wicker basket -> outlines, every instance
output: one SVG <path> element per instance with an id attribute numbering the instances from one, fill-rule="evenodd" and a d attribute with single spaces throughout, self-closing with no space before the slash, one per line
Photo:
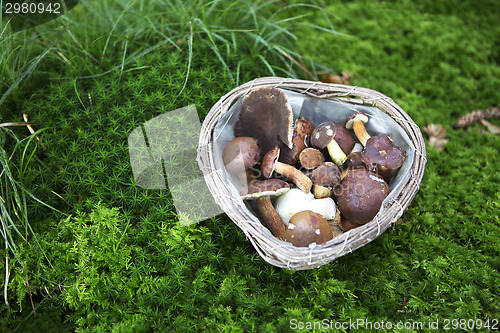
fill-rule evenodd
<path id="1" fill-rule="evenodd" d="M 330 262 L 369 243 L 380 235 L 393 223 L 399 219 L 418 191 L 420 182 L 423 176 L 426 159 L 425 145 L 420 129 L 406 113 L 390 98 L 373 90 L 358 87 L 275 77 L 266 77 L 253 80 L 234 89 L 224 96 L 212 107 L 203 124 L 198 149 L 198 163 L 208 187 L 216 202 L 231 219 L 245 234 L 260 255 L 269 263 L 276 266 L 296 270 L 312 269 Z M 214 129 L 218 122 L 229 110 L 232 105 L 251 90 L 260 87 L 275 87 L 322 99 L 327 99 L 350 103 L 354 105 L 371 105 L 381 110 L 393 119 L 407 135 L 414 147 L 407 175 L 402 179 L 403 185 L 392 190 L 389 200 L 384 201 L 380 211 L 371 222 L 342 234 L 324 244 L 307 247 L 295 247 L 289 243 L 277 239 L 270 232 L 245 205 L 232 185 L 214 162 L 213 135 Z"/>

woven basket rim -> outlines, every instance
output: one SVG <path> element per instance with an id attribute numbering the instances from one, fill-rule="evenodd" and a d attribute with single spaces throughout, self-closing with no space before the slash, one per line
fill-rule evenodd
<path id="1" fill-rule="evenodd" d="M 222 97 L 211 109 L 203 122 L 199 141 L 197 161 L 210 191 L 216 202 L 228 216 L 245 234 L 261 257 L 269 263 L 278 267 L 300 270 L 316 268 L 330 262 L 367 244 L 382 234 L 389 226 L 400 218 L 417 193 L 424 173 L 426 161 L 425 141 L 419 128 L 405 111 L 390 98 L 375 90 L 355 86 L 325 83 L 278 77 L 265 77 L 252 80 L 235 88 Z M 239 197 L 233 186 L 229 186 L 220 171 L 215 166 L 213 156 L 212 137 L 214 129 L 220 119 L 237 100 L 252 90 L 261 87 L 276 87 L 323 99 L 330 99 L 350 103 L 374 106 L 390 116 L 406 133 L 415 147 L 414 159 L 404 185 L 399 188 L 395 194 L 391 192 L 392 200 L 384 202 L 382 208 L 372 221 L 362 226 L 343 233 L 324 244 L 307 247 L 295 247 L 289 243 L 277 239 L 248 209 Z"/>

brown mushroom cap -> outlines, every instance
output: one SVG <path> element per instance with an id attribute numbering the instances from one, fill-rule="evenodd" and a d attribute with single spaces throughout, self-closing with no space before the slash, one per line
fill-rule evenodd
<path id="1" fill-rule="evenodd" d="M 271 177 L 271 176 L 274 171 L 276 162 L 277 162 L 279 157 L 280 151 L 279 147 L 276 146 L 265 154 L 263 159 L 261 165 L 262 176 L 267 179 Z"/>
<path id="2" fill-rule="evenodd" d="M 346 131 L 342 131 L 340 126 L 338 126 L 333 122 L 324 122 L 316 127 L 311 136 L 311 145 L 318 149 L 323 149 L 326 147 L 330 156 L 334 162 L 338 165 L 342 165 L 344 163 L 346 156 L 346 152 L 344 152 L 342 148 L 337 141 L 338 140 L 343 142 L 343 145 L 347 146 L 346 144 L 349 139 L 352 140 L 351 144 L 345 149 L 348 149 L 347 154 L 354 146 L 354 140 L 350 136 L 350 134 Z"/>
<path id="3" fill-rule="evenodd" d="M 337 131 L 337 127 L 334 122 L 324 122 L 316 127 L 312 133 L 310 141 L 312 146 L 318 149 L 322 149 L 326 148 L 329 143 L 333 140 L 335 136 Z"/>
<path id="4" fill-rule="evenodd" d="M 306 148 L 300 153 L 299 158 L 300 163 L 302 167 L 309 170 L 313 169 L 317 167 L 324 162 L 324 155 L 318 149 L 309 147 L 310 148 Z"/>
<path id="5" fill-rule="evenodd" d="M 312 186 L 312 181 L 305 175 L 297 169 L 287 164 L 278 161 L 280 150 L 278 146 L 277 146 L 265 154 L 261 164 L 261 170 L 263 178 L 270 178 L 273 172 L 275 171 L 279 173 L 288 178 L 302 190 L 307 193 L 309 193 Z"/>
<path id="6" fill-rule="evenodd" d="M 362 112 L 356 112 L 352 114 L 351 114 L 346 118 L 345 125 L 346 129 L 351 130 L 349 129 L 353 129 L 353 125 L 354 121 L 360 121 L 364 124 L 366 124 L 367 123 L 369 119 L 367 115 Z"/>
<path id="7" fill-rule="evenodd" d="M 352 223 L 351 221 L 344 219 L 342 219 L 340 223 L 340 227 L 341 227 L 343 231 L 348 231 L 352 229 L 356 228 L 360 226 L 360 224 Z"/>
<path id="8" fill-rule="evenodd" d="M 355 141 L 347 129 L 343 127 L 341 123 L 339 123 L 335 122 L 337 129 L 336 133 L 334 138 L 342 150 L 346 155 L 350 153 L 354 147 L 355 145 Z"/>
<path id="9" fill-rule="evenodd" d="M 252 200 L 261 198 L 266 197 L 275 197 L 285 193 L 290 189 L 290 185 L 286 182 L 282 180 L 278 179 L 267 179 L 265 180 L 252 182 L 245 187 L 240 190 L 240 195 L 243 200 Z"/>
<path id="10" fill-rule="evenodd" d="M 280 162 L 292 165 L 296 165 L 299 159 L 299 156 L 303 149 L 307 147 L 309 143 L 309 139 L 311 134 L 314 129 L 314 126 L 311 121 L 304 117 L 302 117 L 296 120 L 292 138 L 292 147 L 290 150 L 282 141 L 280 144 L 281 153 L 279 158 Z"/>
<path id="11" fill-rule="evenodd" d="M 281 152 L 279 158 L 280 162 L 292 165 L 296 165 L 298 162 L 300 153 L 307 147 L 306 144 L 305 139 L 301 137 L 294 131 L 292 138 L 292 149 L 289 149 L 284 143 L 280 143 L 280 150 Z"/>
<path id="12" fill-rule="evenodd" d="M 341 177 L 340 168 L 335 164 L 331 162 L 325 162 L 312 171 L 311 177 L 313 184 L 312 191 L 316 199 L 324 198 L 328 197 L 332 197 L 333 189 L 340 184 Z"/>
<path id="13" fill-rule="evenodd" d="M 309 145 L 309 140 L 312 133 L 315 127 L 311 121 L 305 117 L 302 117 L 296 120 L 294 131 L 298 134 L 297 135 L 305 140 L 306 145 Z"/>
<path id="14" fill-rule="evenodd" d="M 362 168 L 366 168 L 366 167 L 362 159 L 362 155 L 361 152 L 352 152 L 354 153 L 349 154 L 344 165 L 347 168 L 353 169 Z"/>
<path id="15" fill-rule="evenodd" d="M 262 155 L 280 143 L 280 139 L 288 148 L 292 149 L 293 121 L 293 115 L 291 105 L 285 92 L 279 89 L 266 87 L 253 90 L 243 98 L 238 121 L 235 124 L 233 129 L 235 137 L 245 136 L 256 138 L 262 151 Z"/>
<path id="16" fill-rule="evenodd" d="M 362 159 L 362 155 L 361 152 L 352 152 L 352 153 L 348 155 L 346 160 L 342 167 L 343 167 L 342 174 L 342 179 L 352 170 L 362 168 L 366 169 L 366 167 Z"/>
<path id="17" fill-rule="evenodd" d="M 386 134 L 383 134 L 374 136 L 368 139 L 366 146 L 362 154 L 362 159 L 369 170 L 379 172 L 385 180 L 389 180 L 393 172 L 401 167 L 406 156 L 406 151 L 400 147 L 396 146 L 390 136 Z"/>
<path id="18" fill-rule="evenodd" d="M 311 175 L 311 178 L 314 184 L 326 187 L 332 189 L 340 184 L 341 176 L 340 168 L 335 164 L 331 162 L 325 162 L 314 169 Z"/>
<path id="19" fill-rule="evenodd" d="M 366 169 L 354 169 L 347 174 L 336 191 L 338 207 L 344 218 L 354 224 L 365 224 L 373 219 L 380 209 L 382 203 L 389 193 L 390 189 L 386 182 L 377 174 Z"/>
<path id="20" fill-rule="evenodd" d="M 333 236 L 326 218 L 319 214 L 313 212 L 309 210 L 305 210 L 297 213 L 292 216 L 284 235 L 285 241 L 289 242 L 298 247 L 307 247 L 312 243 L 321 244 L 325 243 L 333 238 Z"/>
<path id="21" fill-rule="evenodd" d="M 261 150 L 257 142 L 257 140 L 251 137 L 239 137 L 228 142 L 224 148 L 222 156 L 225 165 L 228 171 L 235 174 L 242 173 L 259 162 L 260 158 Z"/>

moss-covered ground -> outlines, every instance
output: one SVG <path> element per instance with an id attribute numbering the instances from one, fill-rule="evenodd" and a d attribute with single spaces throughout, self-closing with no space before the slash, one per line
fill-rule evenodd
<path id="1" fill-rule="evenodd" d="M 286 12 L 284 3 L 274 2 L 261 13 L 286 25 L 286 17 L 306 14 L 292 30 L 298 39 L 289 45 L 287 38 L 275 38 L 272 45 L 282 45 L 311 60 L 303 63 L 312 72 L 313 61 L 337 72 L 352 72 L 351 84 L 371 88 L 392 97 L 422 128 L 430 123 L 444 124 L 449 142 L 443 151 L 427 146 L 427 166 L 418 194 L 400 221 L 367 246 L 317 269 L 298 272 L 274 267 L 262 260 L 242 233 L 225 214 L 187 227 L 180 227 L 169 190 L 145 190 L 134 184 L 126 140 L 133 129 L 160 114 L 195 103 L 201 120 L 217 100 L 239 84 L 260 76 L 277 75 L 312 79 L 298 67 L 288 68 L 289 59 L 275 54 L 248 35 L 213 28 L 218 25 L 236 29 L 241 22 L 230 14 L 236 3 L 218 1 L 226 9 L 206 17 L 199 5 L 185 8 L 179 2 L 139 1 L 130 5 L 142 14 L 131 15 L 128 6 L 113 1 L 98 5 L 83 1 L 71 14 L 36 29 L 4 36 L 2 71 L 0 122 L 20 122 L 24 112 L 42 131 L 34 157 L 23 172 L 22 185 L 57 212 L 30 198 L 28 213 L 33 233 L 16 241 L 25 269 L 10 255 L 8 298 L 11 309 L 1 304 L 0 331 L 86 331 L 143 332 L 158 331 L 289 332 L 298 326 L 322 322 L 321 332 L 332 323 L 366 320 L 353 331 L 371 331 L 368 325 L 385 322 L 407 324 L 403 330 L 392 326 L 391 332 L 420 332 L 431 323 L 469 331 L 480 324 L 500 327 L 500 136 L 485 132 L 480 123 L 460 131 L 452 128 L 458 117 L 474 109 L 492 108 L 500 102 L 500 4 L 496 1 L 320 1 L 313 7 L 297 6 Z M 169 11 L 188 9 L 201 16 L 198 22 L 184 12 L 186 20 L 177 26 L 168 23 L 174 19 Z M 340 35 L 317 29 L 312 24 L 328 27 L 324 10 Z M 29 134 L 25 127 L 13 129 L 20 138 Z M 27 39 L 18 49 L 16 38 Z M 208 33 L 207 21 L 218 36 Z M 258 24 L 254 29 L 274 27 Z M 6 275 L 2 264 L 0 276 Z"/>

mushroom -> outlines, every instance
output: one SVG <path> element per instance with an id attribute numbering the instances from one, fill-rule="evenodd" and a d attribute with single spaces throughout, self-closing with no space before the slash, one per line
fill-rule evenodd
<path id="1" fill-rule="evenodd" d="M 364 163 L 369 170 L 377 172 L 388 182 L 396 170 L 397 170 L 401 167 L 406 156 L 406 151 L 400 147 L 396 146 L 390 136 L 386 134 L 382 134 L 371 137 L 367 142 L 361 157 Z"/>
<path id="2" fill-rule="evenodd" d="M 294 215 L 290 221 L 284 235 L 285 241 L 289 242 L 298 247 L 306 247 L 313 243 L 320 244 L 325 243 L 333 238 L 328 221 L 321 215 L 309 210 L 305 210 Z"/>
<path id="3" fill-rule="evenodd" d="M 312 173 L 311 178 L 313 182 L 313 186 L 312 191 L 316 199 L 331 197 L 333 188 L 334 188 L 340 184 L 341 176 L 340 168 L 335 164 L 331 162 L 325 162 L 314 169 Z"/>
<path id="4" fill-rule="evenodd" d="M 346 160 L 343 166 L 342 174 L 341 178 L 343 179 L 351 170 L 356 169 L 362 168 L 366 168 L 366 167 L 362 159 L 362 153 L 360 152 L 352 152 L 352 153 L 348 155 Z"/>
<path id="5" fill-rule="evenodd" d="M 367 132 L 365 126 L 369 119 L 367 115 L 361 112 L 355 112 L 347 117 L 345 123 L 345 128 L 349 130 L 353 129 L 356 136 L 362 145 L 366 147 L 366 143 L 370 136 Z"/>
<path id="6" fill-rule="evenodd" d="M 262 175 L 266 179 L 271 177 L 272 173 L 275 171 L 279 173 L 288 178 L 302 190 L 307 193 L 309 193 L 312 186 L 312 182 L 310 178 L 309 178 L 297 169 L 287 164 L 278 161 L 280 150 L 278 146 L 277 146 L 268 152 L 267 152 L 262 161 L 261 167 Z"/>
<path id="7" fill-rule="evenodd" d="M 298 119 L 297 120 L 295 124 L 294 132 L 296 132 L 299 137 L 303 138 L 307 147 L 309 144 L 309 140 L 312 133 L 315 127 L 311 121 L 307 118 L 306 117 L 302 117 Z"/>
<path id="8" fill-rule="evenodd" d="M 226 168 L 230 173 L 235 174 L 242 185 L 246 185 L 248 183 L 247 172 L 250 168 L 257 164 L 260 160 L 261 150 L 257 142 L 257 140 L 251 137 L 237 137 L 226 144 L 223 151 L 222 156 Z"/>
<path id="9" fill-rule="evenodd" d="M 340 223 L 340 226 L 343 231 L 346 231 L 359 227 L 360 225 L 353 223 L 348 220 L 344 219 L 342 219 Z"/>
<path id="10" fill-rule="evenodd" d="M 281 151 L 279 161 L 294 166 L 298 163 L 300 153 L 308 146 L 310 136 L 314 130 L 314 126 L 311 121 L 304 117 L 302 117 L 296 120 L 292 138 L 292 148 L 290 149 L 282 142 L 280 142 L 280 149 Z"/>
<path id="11" fill-rule="evenodd" d="M 301 166 L 308 170 L 310 170 L 314 169 L 324 162 L 324 155 L 318 149 L 309 147 L 303 150 L 300 154 L 299 159 Z"/>
<path id="12" fill-rule="evenodd" d="M 267 152 L 282 142 L 290 149 L 292 149 L 293 121 L 293 115 L 291 105 L 287 96 L 284 91 L 274 88 L 263 87 L 250 91 L 242 100 L 241 108 L 238 121 L 234 124 L 234 137 L 246 136 L 255 138 L 261 148 L 261 158 Z"/>
<path id="13" fill-rule="evenodd" d="M 313 193 L 305 193 L 299 189 L 293 188 L 286 193 L 277 198 L 275 204 L 275 209 L 285 224 L 287 226 L 292 216 L 301 211 L 306 210 L 311 210 L 323 216 L 328 220 L 331 220 L 335 218 L 337 210 L 334 200 L 331 198 L 314 199 Z"/>
<path id="14" fill-rule="evenodd" d="M 342 214 L 343 218 L 353 225 L 357 226 L 365 224 L 373 219 L 380 209 L 382 203 L 389 193 L 389 187 L 385 181 L 377 174 L 366 169 L 355 169 L 350 171 L 342 181 L 339 187 L 336 191 L 337 197 L 337 202 L 339 209 Z"/>
<path id="15" fill-rule="evenodd" d="M 347 153 L 351 151 L 354 145 L 354 141 L 347 131 L 337 130 L 342 127 L 336 125 L 334 122 L 324 122 L 315 128 L 312 134 L 311 139 L 311 145 L 318 149 L 323 149 L 326 147 L 330 156 L 335 164 L 339 165 L 339 166 L 343 164 L 346 158 L 346 154 L 340 146 L 339 142 L 347 142 L 352 141 L 352 145 L 350 145 L 350 148 L 346 149 Z"/>
<path id="16" fill-rule="evenodd" d="M 275 197 L 287 192 L 290 188 L 289 184 L 279 179 L 267 179 L 269 180 L 258 181 L 251 183 L 240 191 L 240 194 L 243 200 L 257 200 L 258 208 L 264 222 L 275 237 L 280 238 L 284 237 L 285 225 L 276 211 L 271 201 L 271 197 Z"/>
<path id="17" fill-rule="evenodd" d="M 336 125 L 337 133 L 335 139 L 342 150 L 347 156 L 354 148 L 356 143 L 349 131 L 345 128 L 343 123 L 335 122 L 333 123 Z"/>

